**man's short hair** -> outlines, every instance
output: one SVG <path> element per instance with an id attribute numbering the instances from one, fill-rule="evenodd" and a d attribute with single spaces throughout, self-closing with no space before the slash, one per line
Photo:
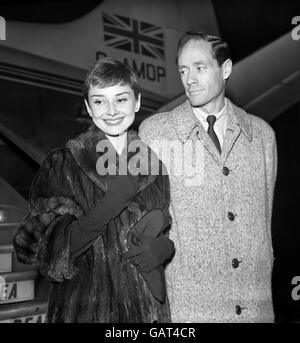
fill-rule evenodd
<path id="1" fill-rule="evenodd" d="M 88 94 L 90 87 L 97 86 L 101 88 L 105 88 L 119 84 L 125 85 L 129 85 L 133 89 L 136 100 L 140 92 L 140 89 L 138 85 L 137 76 L 133 69 L 124 63 L 107 57 L 102 57 L 95 62 L 88 71 L 84 82 L 83 89 L 84 98 L 88 99 Z"/>
<path id="2" fill-rule="evenodd" d="M 221 38 L 217 36 L 211 35 L 202 31 L 197 32 L 189 31 L 185 33 L 185 35 L 181 37 L 178 43 L 176 62 L 178 65 L 178 57 L 186 43 L 187 43 L 191 40 L 203 40 L 210 43 L 212 55 L 215 60 L 216 58 L 219 68 L 227 59 L 231 59 L 231 56 L 228 43 Z"/>

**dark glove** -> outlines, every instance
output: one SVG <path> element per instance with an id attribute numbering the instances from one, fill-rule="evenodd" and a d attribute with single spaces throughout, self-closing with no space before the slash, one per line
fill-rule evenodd
<path id="1" fill-rule="evenodd" d="M 123 259 L 128 259 L 141 272 L 147 273 L 151 271 L 164 263 L 165 261 L 171 257 L 174 251 L 174 244 L 168 237 L 161 235 L 163 236 L 153 238 L 140 233 L 134 233 L 134 237 L 128 239 L 140 240 L 138 242 L 134 242 L 134 245 L 141 245 L 130 249 L 130 250 L 123 254 Z"/>
<path id="2" fill-rule="evenodd" d="M 138 187 L 137 182 L 139 177 L 128 174 L 129 175 L 124 175 L 108 176 L 108 187 L 107 191 L 103 200 L 107 202 L 112 208 L 120 208 L 125 204 L 136 194 Z"/>
<path id="3" fill-rule="evenodd" d="M 87 215 L 77 220 L 72 223 L 72 232 L 70 242 L 70 252 L 73 258 L 75 258 L 80 255 L 92 245 L 94 241 L 105 229 L 110 220 L 119 215 L 122 210 L 127 207 L 127 202 L 136 194 L 138 186 L 137 185 L 138 176 L 126 175 L 108 176 L 108 188 L 104 197 L 97 201 L 95 208 Z"/>
<path id="4" fill-rule="evenodd" d="M 123 260 L 133 255 L 140 259 L 140 254 L 136 255 L 136 248 L 140 248 L 143 244 L 144 239 L 151 244 L 152 241 L 151 238 L 155 238 L 169 225 L 169 221 L 162 210 L 158 209 L 153 209 L 145 215 L 137 222 L 128 235 L 127 244 L 129 249 L 123 256 Z M 165 301 L 166 293 L 166 285 L 163 265 L 161 264 L 156 268 L 155 268 L 149 272 L 145 272 L 139 271 L 153 296 L 155 298 L 162 303 Z M 130 260 L 132 263 L 136 263 L 135 257 L 131 257 Z M 170 245 L 173 245 L 172 241 Z"/>
<path id="5" fill-rule="evenodd" d="M 137 177 L 130 175 L 118 175 L 114 176 L 108 176 L 108 187 L 107 191 L 105 195 L 102 199 L 98 200 L 94 209 L 84 218 L 82 218 L 82 225 L 89 226 L 91 220 L 95 222 L 99 228 L 107 224 L 110 220 L 118 215 L 126 206 L 128 201 L 134 196 L 137 191 Z"/>

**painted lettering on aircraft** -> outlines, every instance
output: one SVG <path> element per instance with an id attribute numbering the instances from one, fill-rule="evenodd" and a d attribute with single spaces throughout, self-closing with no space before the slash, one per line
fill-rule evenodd
<path id="1" fill-rule="evenodd" d="M 166 77 L 166 70 L 164 67 L 156 65 L 152 63 L 146 62 L 141 62 L 134 59 L 134 58 L 130 59 L 126 57 L 121 61 L 123 62 L 132 68 L 136 72 L 139 79 L 147 80 L 152 82 L 159 83 L 163 80 L 162 79 Z M 96 59 L 107 56 L 106 53 L 98 51 L 96 55 Z"/>

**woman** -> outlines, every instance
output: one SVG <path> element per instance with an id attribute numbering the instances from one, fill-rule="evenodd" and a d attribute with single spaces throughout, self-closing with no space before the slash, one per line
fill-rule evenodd
<path id="1" fill-rule="evenodd" d="M 170 322 L 168 303 L 160 291 L 161 286 L 157 271 L 172 254 L 174 249 L 173 243 L 163 234 L 157 235 L 157 225 L 162 230 L 168 222 L 169 190 L 168 175 L 163 175 L 161 162 L 151 156 L 151 150 L 143 144 L 136 134 L 128 129 L 133 122 L 140 105 L 140 96 L 135 73 L 126 65 L 117 61 L 106 58 L 97 61 L 88 73 L 84 85 L 84 92 L 86 108 L 93 122 L 88 131 L 69 141 L 65 147 L 52 151 L 45 160 L 34 180 L 30 193 L 30 212 L 14 237 L 14 244 L 19 260 L 28 263 L 37 262 L 42 273 L 53 282 L 49 301 L 47 322 Z M 146 155 L 146 159 L 141 158 L 133 173 L 134 165 L 129 166 L 136 154 L 129 149 L 133 142 L 139 149 L 139 154 Z M 140 161 L 151 161 L 152 165 L 156 163 L 160 172 L 155 175 L 150 175 L 151 167 Z M 147 235 L 138 226 L 146 228 L 147 224 L 151 234 Z M 161 222 L 157 213 L 162 213 L 164 218 Z"/>

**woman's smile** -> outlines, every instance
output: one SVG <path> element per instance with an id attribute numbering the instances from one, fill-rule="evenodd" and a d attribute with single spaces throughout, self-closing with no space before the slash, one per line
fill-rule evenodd
<path id="1" fill-rule="evenodd" d="M 112 126 L 118 125 L 123 121 L 124 117 L 120 117 L 122 118 L 113 118 L 103 119 L 106 124 Z"/>

